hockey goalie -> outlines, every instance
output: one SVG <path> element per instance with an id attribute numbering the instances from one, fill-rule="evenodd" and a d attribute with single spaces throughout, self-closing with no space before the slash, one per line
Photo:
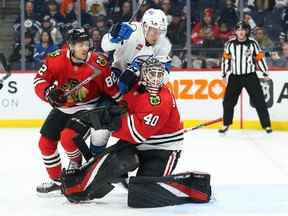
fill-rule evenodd
<path id="1" fill-rule="evenodd" d="M 115 118 L 115 112 L 111 109 L 96 111 L 84 116 L 85 121 L 88 117 L 95 130 L 102 129 L 104 125 L 110 124 L 108 119 L 120 121 L 115 125 L 120 125 L 117 129 L 113 131 L 112 136 L 120 139 L 117 143 L 109 147 L 102 153 L 91 160 L 78 169 L 74 169 L 64 170 L 61 175 L 62 191 L 69 201 L 77 203 L 83 201 L 102 198 L 114 188 L 113 183 L 119 182 L 125 173 L 138 169 L 135 177 L 130 178 L 128 186 L 128 206 L 138 208 L 157 207 L 182 204 L 187 203 L 204 203 L 209 202 L 211 194 L 210 179 L 210 175 L 206 173 L 189 172 L 172 175 L 180 156 L 184 138 L 184 132 L 177 106 L 173 95 L 163 83 L 165 79 L 165 73 L 164 68 L 160 61 L 150 56 L 143 64 L 141 68 L 139 82 L 134 85 L 131 90 L 123 96 L 123 101 L 127 104 L 126 112 L 118 112 L 121 118 Z"/>

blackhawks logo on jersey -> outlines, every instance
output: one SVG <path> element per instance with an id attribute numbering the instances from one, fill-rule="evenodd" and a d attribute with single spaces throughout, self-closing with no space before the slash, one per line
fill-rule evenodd
<path id="1" fill-rule="evenodd" d="M 97 57 L 96 63 L 101 66 L 104 67 L 108 64 L 108 61 L 106 56 L 99 54 Z"/>
<path id="2" fill-rule="evenodd" d="M 150 104 L 153 106 L 159 105 L 161 102 L 160 96 L 156 95 L 151 95 L 149 99 L 150 100 Z"/>
<path id="3" fill-rule="evenodd" d="M 65 105 L 69 107 L 75 105 L 75 103 L 82 102 L 85 100 L 89 92 L 89 90 L 83 86 L 81 88 L 73 93 L 67 97 L 67 103 Z M 68 91 L 72 89 L 79 84 L 79 81 L 75 80 L 71 80 L 62 87 L 62 89 L 65 91 L 63 92 Z"/>

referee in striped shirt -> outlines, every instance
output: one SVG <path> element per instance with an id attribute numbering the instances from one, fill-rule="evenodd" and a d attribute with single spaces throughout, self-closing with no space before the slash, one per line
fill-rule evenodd
<path id="1" fill-rule="evenodd" d="M 221 133 L 225 133 L 229 128 L 233 120 L 234 108 L 237 103 L 238 99 L 243 87 L 246 89 L 252 101 L 255 105 L 256 110 L 259 117 L 262 128 L 268 133 L 272 132 L 270 119 L 259 79 L 256 73 L 256 65 L 262 72 L 264 77 L 268 80 L 267 65 L 265 61 L 264 54 L 255 40 L 249 37 L 250 33 L 250 26 L 243 22 L 239 22 L 236 27 L 236 38 L 228 41 L 225 45 L 222 62 L 222 66 L 223 78 L 225 79 L 228 73 L 230 74 L 228 80 L 228 82 L 223 102 L 223 127 L 218 131 Z"/>

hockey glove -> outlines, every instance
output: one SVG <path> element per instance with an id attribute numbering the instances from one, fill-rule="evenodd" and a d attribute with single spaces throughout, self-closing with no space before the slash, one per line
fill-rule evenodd
<path id="1" fill-rule="evenodd" d="M 113 43 L 119 43 L 125 40 L 129 39 L 133 31 L 134 31 L 132 27 L 127 23 L 121 22 L 123 23 L 118 23 L 112 27 L 110 34 L 112 36 L 111 41 Z"/>
<path id="2" fill-rule="evenodd" d="M 47 87 L 45 91 L 45 96 L 48 102 L 54 107 L 58 107 L 64 105 L 67 99 L 64 95 L 64 91 L 62 89 L 58 88 L 54 85 Z"/>
<path id="3" fill-rule="evenodd" d="M 117 105 L 113 105 L 106 108 L 101 109 L 97 109 L 87 112 L 84 117 L 86 119 L 88 118 L 91 125 L 95 130 L 103 129 L 107 129 L 111 131 L 114 131 L 121 127 L 121 115 L 126 112 L 123 108 Z"/>
<path id="4" fill-rule="evenodd" d="M 130 90 L 133 85 L 138 79 L 137 73 L 136 73 L 129 68 L 130 69 L 125 70 L 121 75 L 119 78 L 118 86 L 119 88 L 120 93 L 123 95 L 128 91 Z"/>

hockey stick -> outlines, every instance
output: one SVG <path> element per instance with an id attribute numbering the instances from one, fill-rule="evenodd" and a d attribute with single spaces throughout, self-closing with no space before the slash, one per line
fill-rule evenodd
<path id="1" fill-rule="evenodd" d="M 82 60 L 78 60 L 77 62 L 82 63 L 87 65 L 93 70 L 92 74 L 82 81 L 77 85 L 71 89 L 65 92 L 63 96 L 66 97 L 70 96 L 72 94 L 83 87 L 84 85 L 88 83 L 100 74 L 101 72 L 100 70 L 91 64 L 88 63 Z"/>
<path id="2" fill-rule="evenodd" d="M 0 79 L 0 91 L 3 87 L 3 82 L 11 76 L 11 72 L 10 70 L 6 70 L 1 62 L 0 63 L 0 71 L 1 75 L 2 73 L 6 74 L 1 78 Z"/>
<path id="3" fill-rule="evenodd" d="M 138 5 L 138 6 L 134 13 L 129 20 L 128 23 L 131 24 L 131 23 L 137 15 L 141 8 L 144 4 L 146 0 L 140 0 L 138 0 L 142 2 Z"/>
<path id="4" fill-rule="evenodd" d="M 184 133 L 186 133 L 200 128 L 214 124 L 222 121 L 223 120 L 222 116 L 221 118 L 219 118 L 209 121 L 202 123 L 193 127 L 184 129 Z"/>

